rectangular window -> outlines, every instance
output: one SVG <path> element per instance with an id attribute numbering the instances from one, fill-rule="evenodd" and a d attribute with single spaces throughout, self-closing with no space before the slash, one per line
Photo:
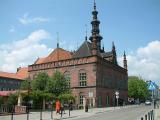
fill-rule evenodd
<path id="1" fill-rule="evenodd" d="M 109 96 L 107 94 L 106 99 L 106 107 L 109 107 Z"/>
<path id="2" fill-rule="evenodd" d="M 80 100 L 79 98 L 80 104 L 81 105 L 83 105 L 83 97 L 84 96 L 80 95 Z"/>
<path id="3" fill-rule="evenodd" d="M 98 107 L 102 107 L 102 96 L 98 96 Z"/>
<path id="4" fill-rule="evenodd" d="M 80 80 L 79 85 L 81 86 L 83 86 L 81 87 L 87 86 L 87 77 L 86 73 L 79 73 L 79 82 Z"/>

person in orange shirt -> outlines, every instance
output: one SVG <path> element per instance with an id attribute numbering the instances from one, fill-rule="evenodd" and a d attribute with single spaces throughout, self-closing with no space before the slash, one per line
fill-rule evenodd
<path id="1" fill-rule="evenodd" d="M 60 113 L 61 104 L 59 100 L 57 100 L 56 103 L 56 114 L 59 113 Z"/>

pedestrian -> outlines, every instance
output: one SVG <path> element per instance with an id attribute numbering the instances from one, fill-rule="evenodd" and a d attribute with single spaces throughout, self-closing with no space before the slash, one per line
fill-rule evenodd
<path id="1" fill-rule="evenodd" d="M 71 99 L 69 102 L 69 110 L 72 111 L 73 109 L 73 104 Z"/>
<path id="2" fill-rule="evenodd" d="M 56 114 L 59 113 L 60 113 L 61 104 L 59 100 L 57 100 L 56 103 Z"/>

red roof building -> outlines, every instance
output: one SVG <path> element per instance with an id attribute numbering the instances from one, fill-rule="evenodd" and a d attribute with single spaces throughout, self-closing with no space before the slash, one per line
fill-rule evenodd
<path id="1" fill-rule="evenodd" d="M 118 65 L 116 52 L 116 48 L 113 41 L 111 51 L 105 51 L 101 44 L 101 40 L 104 38 L 100 34 L 99 26 L 100 22 L 98 19 L 98 12 L 96 8 L 96 4 L 94 2 L 94 8 L 92 12 L 93 18 L 92 22 L 91 20 L 92 30 L 91 35 L 88 41 L 87 36 L 86 36 L 84 41 L 82 45 L 73 53 L 68 51 L 61 48 L 60 49 L 58 44 L 57 47 L 50 55 L 45 58 L 40 58 L 33 64 L 28 66 L 29 78 L 33 79 L 39 72 L 45 72 L 51 76 L 57 70 L 58 70 L 70 78 L 70 87 L 73 94 L 76 98 L 75 104 L 80 107 L 84 106 L 86 102 L 92 107 L 102 107 L 111 106 L 115 105 L 116 101 L 115 94 L 117 90 L 119 94 L 119 102 L 123 103 L 128 101 L 128 81 L 127 60 L 124 52 L 124 61 L 123 59 L 124 66 L 122 67 Z"/>
<path id="2" fill-rule="evenodd" d="M 0 73 L 0 91 L 10 91 L 19 89 L 21 82 L 28 77 L 28 67 L 20 68 L 22 67 L 18 68 L 16 73 L 1 72 Z"/>

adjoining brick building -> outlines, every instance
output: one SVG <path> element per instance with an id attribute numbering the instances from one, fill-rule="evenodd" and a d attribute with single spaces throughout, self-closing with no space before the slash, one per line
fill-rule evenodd
<path id="1" fill-rule="evenodd" d="M 112 50 L 109 52 L 105 52 L 101 46 L 101 42 L 102 38 L 100 34 L 99 26 L 100 22 L 97 17 L 98 12 L 96 9 L 96 3 L 94 3 L 94 10 L 92 11 L 93 19 L 91 22 L 92 28 L 91 35 L 89 39 L 90 41 L 87 40 L 87 35 L 82 45 L 74 52 L 70 52 L 60 48 L 58 44 L 56 49 L 48 56 L 44 58 L 40 58 L 36 60 L 36 62 L 28 67 L 29 76 L 32 80 L 39 72 L 46 72 L 51 75 L 57 70 L 61 71 L 66 77 L 70 78 L 70 85 L 73 94 L 76 98 L 76 105 L 80 107 L 84 105 L 87 100 L 90 106 L 97 107 L 102 107 L 111 106 L 115 105 L 115 91 L 119 91 L 119 100 L 127 102 L 128 94 L 128 81 L 127 62 L 125 52 L 124 57 L 123 64 L 124 62 L 124 68 L 118 65 L 117 60 L 116 51 L 114 43 L 112 43 Z"/>
<path id="2" fill-rule="evenodd" d="M 22 80 L 23 82 L 25 78 L 28 78 L 28 67 L 26 67 L 20 68 L 22 67 L 18 68 L 16 73 L 1 72 L 0 70 L 0 91 L 11 91 L 18 90 L 20 87 Z"/>

